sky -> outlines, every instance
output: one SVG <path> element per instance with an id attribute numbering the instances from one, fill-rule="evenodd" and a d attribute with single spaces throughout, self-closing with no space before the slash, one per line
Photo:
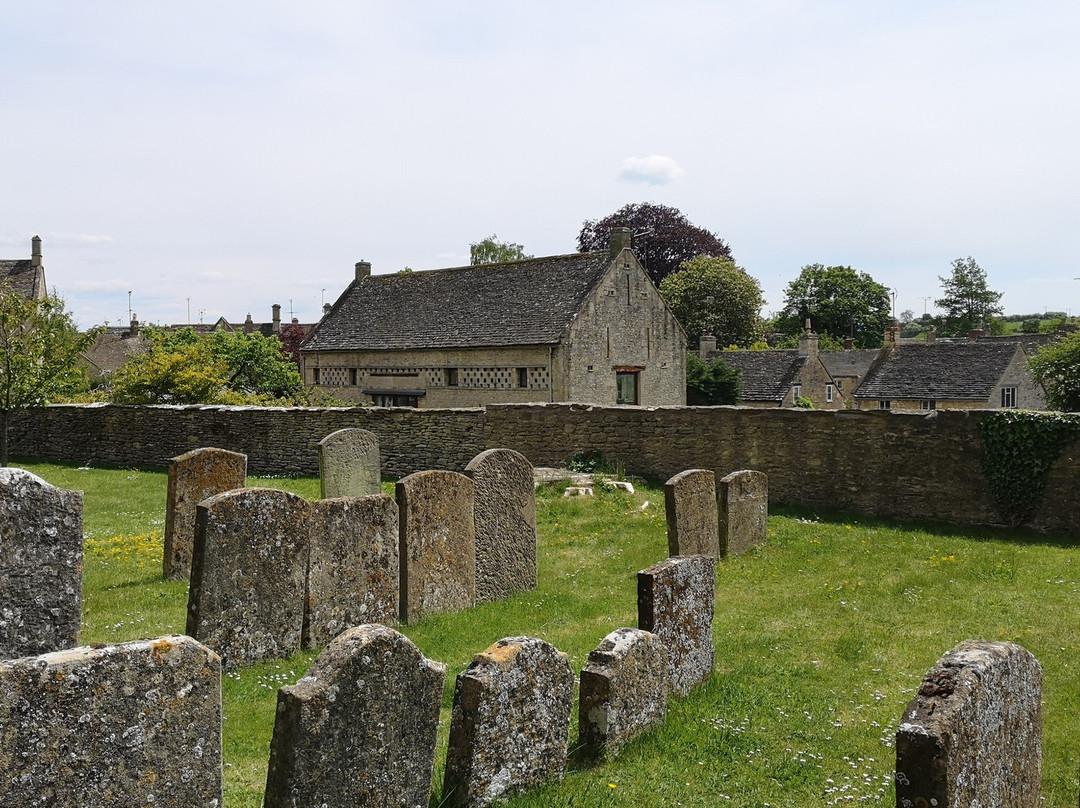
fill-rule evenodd
<path id="1" fill-rule="evenodd" d="M 973 256 L 1010 313 L 1080 310 L 1080 3 L 1045 0 L 744 0 L 477 2 L 199 0 L 177 3 L 0 0 L 0 258 L 29 258 L 31 236 L 41 235 L 48 285 L 64 298 L 80 326 L 126 323 L 130 312 L 146 323 L 269 321 L 272 307 L 310 323 L 344 291 L 361 259 L 377 273 L 467 265 L 470 244 L 493 234 L 538 256 L 571 253 L 584 220 L 600 219 L 630 202 L 670 205 L 729 243 L 737 262 L 762 284 L 768 313 L 783 307 L 785 287 L 806 264 L 850 265 L 896 291 L 895 311 L 931 312 L 954 258 Z"/>

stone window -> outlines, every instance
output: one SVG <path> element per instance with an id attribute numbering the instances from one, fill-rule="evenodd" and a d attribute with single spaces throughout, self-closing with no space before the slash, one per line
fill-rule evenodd
<path id="1" fill-rule="evenodd" d="M 381 394 L 372 394 L 373 405 L 379 407 L 411 407 L 415 408 L 419 406 L 419 397 L 415 395 Z"/>
<path id="2" fill-rule="evenodd" d="M 936 410 L 936 400 L 933 399 L 921 400 L 921 410 Z"/>
<path id="3" fill-rule="evenodd" d="M 357 385 L 358 373 L 357 368 L 349 368 L 349 381 L 350 385 L 355 386 Z"/>
<path id="4" fill-rule="evenodd" d="M 1017 408 L 1017 387 L 1003 387 L 1001 390 L 1001 408 Z"/>
<path id="5" fill-rule="evenodd" d="M 624 405 L 636 405 L 638 402 L 638 390 L 639 372 L 616 372 L 617 404 Z"/>
<path id="6" fill-rule="evenodd" d="M 798 398 L 802 396 L 801 385 L 792 385 L 792 401 L 793 405 L 797 403 Z"/>
<path id="7" fill-rule="evenodd" d="M 451 387 L 455 387 L 459 385 L 458 374 L 458 368 L 446 368 L 445 374 L 446 382 L 446 386 Z"/>
<path id="8" fill-rule="evenodd" d="M 830 403 L 834 401 L 834 386 L 831 384 L 825 384 L 825 394 L 826 402 Z"/>
<path id="9" fill-rule="evenodd" d="M 312 377 L 314 385 L 320 385 L 320 369 L 316 367 L 312 369 Z"/>
<path id="10" fill-rule="evenodd" d="M 879 400 L 878 404 L 880 410 L 891 410 L 891 400 Z"/>
<path id="11" fill-rule="evenodd" d="M 517 386 L 520 388 L 528 388 L 529 384 L 528 379 L 528 367 L 519 367 L 517 370 Z"/>
<path id="12" fill-rule="evenodd" d="M 842 379 L 836 379 L 836 388 L 837 390 L 842 392 L 843 390 L 843 383 Z"/>

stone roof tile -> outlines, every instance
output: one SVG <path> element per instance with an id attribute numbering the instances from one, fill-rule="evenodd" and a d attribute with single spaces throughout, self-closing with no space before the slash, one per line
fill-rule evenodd
<path id="1" fill-rule="evenodd" d="M 886 354 L 870 371 L 854 395 L 861 399 L 932 399 L 987 400 L 993 392 L 1013 357 L 1021 348 L 1017 342 L 979 342 L 958 344 L 902 345 Z"/>
<path id="2" fill-rule="evenodd" d="M 715 356 L 726 364 L 741 371 L 742 393 L 739 401 L 782 402 L 807 360 L 807 356 L 799 356 L 796 350 L 766 350 L 762 351 L 725 351 Z"/>

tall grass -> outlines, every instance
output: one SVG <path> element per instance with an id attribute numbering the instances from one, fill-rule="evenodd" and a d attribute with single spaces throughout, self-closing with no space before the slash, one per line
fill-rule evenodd
<path id="1" fill-rule="evenodd" d="M 818 806 L 860 803 L 892 804 L 893 739 L 899 718 L 926 671 L 946 651 L 965 638 L 1014 640 L 1034 652 L 1044 669 L 1044 805 L 1075 808 L 1080 735 L 1080 556 L 1077 542 L 1031 534 L 885 522 L 801 511 L 786 511 L 770 516 L 768 546 L 718 563 L 714 633 L 718 663 L 712 679 L 684 700 L 672 700 L 666 724 L 625 747 L 616 759 L 598 766 L 574 762 L 563 781 L 511 799 L 510 806 Z M 568 653 L 576 671 L 607 632 L 636 622 L 636 572 L 667 556 L 662 491 L 644 486 L 634 495 L 603 491 L 598 497 L 561 499 L 557 490 L 541 492 L 538 504 L 540 548 L 538 589 L 505 601 L 400 627 L 427 656 L 448 663 L 433 804 L 437 805 L 454 679 L 477 653 L 501 637 L 524 634 L 544 638 Z M 77 469 L 58 465 L 24 464 L 54 484 L 85 490 L 86 561 L 83 642 L 113 642 L 184 630 L 186 586 L 160 579 L 165 474 L 154 472 Z M 260 806 L 277 688 L 301 677 L 315 655 L 299 653 L 291 659 L 262 663 L 228 674 L 224 683 L 226 808 Z M 249 480 L 249 484 L 282 487 L 312 498 L 318 494 L 318 480 Z"/>

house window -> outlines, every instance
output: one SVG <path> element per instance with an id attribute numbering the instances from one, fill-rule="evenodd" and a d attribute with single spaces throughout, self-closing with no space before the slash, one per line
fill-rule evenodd
<path id="1" fill-rule="evenodd" d="M 519 388 L 528 388 L 528 367 L 519 367 L 517 370 L 517 379 Z"/>
<path id="2" fill-rule="evenodd" d="M 921 410 L 936 410 L 936 400 L 932 399 L 927 400 L 921 400 Z"/>
<path id="3" fill-rule="evenodd" d="M 830 403 L 834 401 L 834 386 L 831 384 L 826 384 L 825 388 L 825 392 L 826 402 Z"/>
<path id="4" fill-rule="evenodd" d="M 793 385 L 792 390 L 792 401 L 793 405 L 797 404 L 798 399 L 802 396 L 801 385 Z"/>
<path id="5" fill-rule="evenodd" d="M 354 386 L 357 385 L 358 371 L 356 368 L 349 368 L 349 374 L 350 384 Z"/>
<path id="6" fill-rule="evenodd" d="M 381 407 L 418 407 L 419 397 L 415 395 L 377 394 L 372 394 L 372 399 L 374 406 Z"/>
<path id="7" fill-rule="evenodd" d="M 446 368 L 446 385 L 449 387 L 455 387 L 459 385 L 458 376 L 458 368 Z"/>
<path id="8" fill-rule="evenodd" d="M 878 404 L 880 410 L 891 410 L 891 400 L 879 400 Z"/>
<path id="9" fill-rule="evenodd" d="M 617 404 L 634 405 L 638 404 L 638 372 L 616 372 Z"/>
<path id="10" fill-rule="evenodd" d="M 312 369 L 313 377 L 313 385 L 319 385 L 320 381 L 320 369 L 316 367 Z"/>
<path id="11" fill-rule="evenodd" d="M 1017 408 L 1017 391 L 1016 387 L 1003 387 L 1001 390 L 1001 408 Z"/>
<path id="12" fill-rule="evenodd" d="M 842 379 L 836 379 L 836 388 L 837 390 L 842 392 L 843 388 L 843 383 Z"/>

